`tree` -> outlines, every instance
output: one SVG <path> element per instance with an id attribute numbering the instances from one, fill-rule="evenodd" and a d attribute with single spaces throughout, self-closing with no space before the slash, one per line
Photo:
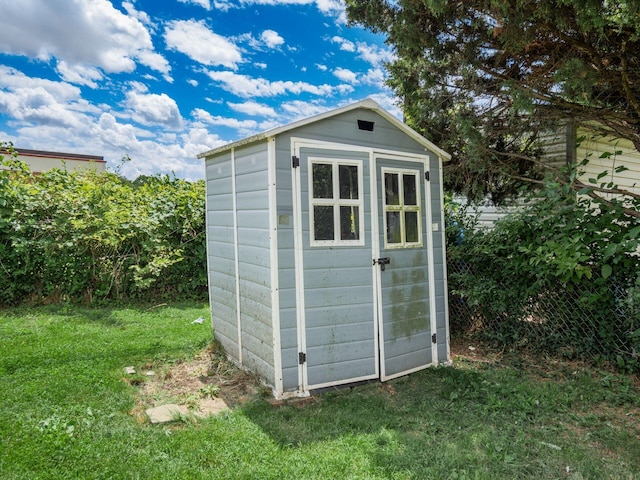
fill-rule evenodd
<path id="1" fill-rule="evenodd" d="M 388 64 L 389 84 L 402 100 L 407 123 L 452 154 L 454 163 L 446 170 L 446 182 L 451 189 L 477 199 L 489 194 L 497 202 L 513 195 L 523 186 L 542 184 L 544 172 L 552 167 L 541 160 L 541 142 L 543 135 L 569 120 L 578 125 L 587 125 L 600 133 L 630 140 L 640 151 L 640 2 L 548 0 L 346 0 L 349 21 L 387 36 L 387 43 L 394 48 L 397 58 Z M 625 208 L 625 215 L 640 218 L 637 206 L 640 198 L 635 192 L 622 191 L 611 185 L 588 186 L 571 177 L 556 176 L 562 184 L 608 204 L 607 194 L 613 192 L 627 196 L 636 208 Z"/>

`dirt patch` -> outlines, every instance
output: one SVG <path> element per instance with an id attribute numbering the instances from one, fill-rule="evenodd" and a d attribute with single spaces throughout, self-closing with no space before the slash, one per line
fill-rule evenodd
<path id="1" fill-rule="evenodd" d="M 131 413 L 142 421 L 146 421 L 145 409 L 168 404 L 174 404 L 186 407 L 190 413 L 201 417 L 219 413 L 249 401 L 259 395 L 269 393 L 256 376 L 235 366 L 216 348 L 212 346 L 200 352 L 191 361 L 179 361 L 173 364 L 157 366 L 147 365 L 149 372 L 154 368 L 153 375 L 147 375 L 144 381 L 140 383 L 139 398 L 136 408 Z"/>

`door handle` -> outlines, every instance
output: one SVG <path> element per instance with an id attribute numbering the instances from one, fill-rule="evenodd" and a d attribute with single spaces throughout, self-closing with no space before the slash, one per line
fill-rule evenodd
<path id="1" fill-rule="evenodd" d="M 390 257 L 381 257 L 383 258 L 373 259 L 373 265 L 377 265 L 376 264 L 380 265 L 380 267 L 381 271 L 385 271 L 385 265 L 390 264 Z"/>

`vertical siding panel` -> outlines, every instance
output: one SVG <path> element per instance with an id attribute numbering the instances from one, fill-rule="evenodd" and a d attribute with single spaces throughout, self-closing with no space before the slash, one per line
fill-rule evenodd
<path id="1" fill-rule="evenodd" d="M 241 338 L 243 365 L 259 374 L 273 387 L 275 382 L 272 318 L 270 257 L 269 206 L 268 161 L 267 142 L 241 147 L 235 151 L 236 193 L 238 248 L 238 263 L 240 287 Z"/>
<path id="2" fill-rule="evenodd" d="M 442 160 L 434 155 L 430 155 L 429 167 L 432 173 L 430 177 L 432 182 L 431 189 L 432 201 L 431 206 L 434 223 L 438 223 L 438 230 L 433 232 L 433 244 L 434 278 L 430 281 L 434 282 L 435 290 L 436 332 L 437 344 L 437 359 L 439 363 L 450 361 L 449 344 L 449 333 L 447 287 L 446 253 L 445 236 L 445 223 L 443 207 L 444 199 L 442 172 Z"/>
<path id="3" fill-rule="evenodd" d="M 286 136 L 276 138 L 276 165 L 278 233 L 278 272 L 280 323 L 283 387 L 285 391 L 293 391 L 299 388 L 298 368 L 298 347 L 297 326 L 294 237 L 291 149 L 290 137 Z"/>
<path id="4" fill-rule="evenodd" d="M 239 351 L 237 323 L 237 299 L 235 269 L 233 200 L 231 153 L 228 152 L 215 159 L 206 160 L 207 196 L 206 200 L 207 212 L 207 254 L 209 289 L 212 323 L 215 338 L 221 343 L 227 353 L 233 358 L 239 359 Z"/>

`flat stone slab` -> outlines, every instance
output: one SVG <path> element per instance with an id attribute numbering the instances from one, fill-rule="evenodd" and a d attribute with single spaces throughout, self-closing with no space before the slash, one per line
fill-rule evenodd
<path id="1" fill-rule="evenodd" d="M 201 400 L 199 405 L 200 409 L 198 416 L 203 417 L 214 415 L 218 414 L 224 411 L 229 410 L 229 406 L 227 404 L 223 399 L 219 398 L 213 398 Z"/>
<path id="2" fill-rule="evenodd" d="M 189 414 L 188 407 L 175 404 L 168 404 L 148 409 L 147 408 L 146 413 L 149 419 L 152 424 L 173 422 L 177 420 L 183 416 Z"/>

